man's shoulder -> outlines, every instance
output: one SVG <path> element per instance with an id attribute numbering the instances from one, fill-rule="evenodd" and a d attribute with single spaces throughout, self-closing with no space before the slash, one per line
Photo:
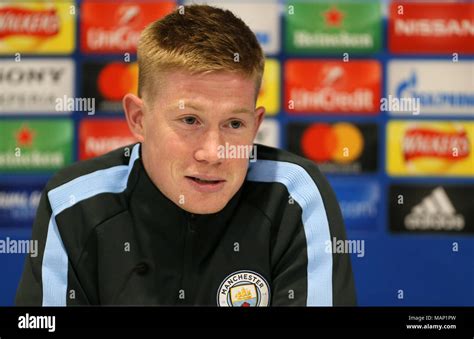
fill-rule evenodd
<path id="1" fill-rule="evenodd" d="M 56 173 L 53 176 L 48 182 L 46 186 L 46 191 L 50 191 L 80 178 L 84 178 L 84 184 L 87 184 L 87 178 L 99 171 L 107 171 L 122 166 L 127 166 L 129 165 L 133 149 L 137 144 L 132 144 L 114 150 L 103 155 L 90 159 L 76 162 L 60 170 Z M 105 176 L 108 173 L 104 173 Z"/>
<path id="2" fill-rule="evenodd" d="M 317 182 L 325 180 L 324 176 L 314 162 L 308 159 L 285 150 L 264 145 L 256 144 L 257 156 L 253 163 L 251 163 L 249 172 L 260 177 L 264 177 L 269 181 L 278 177 L 285 177 L 290 180 L 296 180 L 308 177 Z"/>
<path id="3" fill-rule="evenodd" d="M 281 187 L 285 187 L 291 197 L 295 198 L 301 205 L 308 206 L 312 206 L 326 204 L 332 207 L 337 205 L 334 192 L 325 176 L 321 172 L 318 167 L 313 161 L 284 150 L 267 146 L 257 144 L 257 156 L 256 160 L 250 164 L 246 179 L 248 183 L 268 183 L 268 191 L 258 193 L 265 196 L 268 199 L 278 199 L 275 194 L 276 190 L 272 188 L 275 184 Z M 287 195 L 282 199 L 288 199 Z"/>

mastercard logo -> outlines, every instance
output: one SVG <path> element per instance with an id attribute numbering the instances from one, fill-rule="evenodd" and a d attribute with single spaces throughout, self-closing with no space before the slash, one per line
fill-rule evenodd
<path id="1" fill-rule="evenodd" d="M 362 133 L 355 125 L 348 123 L 340 123 L 332 124 L 318 123 L 312 125 L 304 131 L 301 140 L 301 148 L 306 157 L 316 162 L 321 163 L 332 161 L 341 164 L 348 164 L 359 158 L 364 148 L 364 139 Z"/>
<path id="2" fill-rule="evenodd" d="M 100 72 L 97 80 L 99 93 L 107 100 L 114 101 L 119 101 L 128 93 L 132 93 L 137 94 L 138 88 L 138 67 L 137 63 L 131 63 L 131 64 L 119 62 L 112 62 L 114 63 L 107 64 Z"/>

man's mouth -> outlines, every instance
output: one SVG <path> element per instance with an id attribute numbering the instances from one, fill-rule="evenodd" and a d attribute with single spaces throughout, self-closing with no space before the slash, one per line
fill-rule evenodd
<path id="1" fill-rule="evenodd" d="M 202 177 L 186 176 L 186 178 L 190 179 L 199 184 L 204 185 L 214 185 L 225 181 L 225 180 L 217 178 L 206 178 Z"/>

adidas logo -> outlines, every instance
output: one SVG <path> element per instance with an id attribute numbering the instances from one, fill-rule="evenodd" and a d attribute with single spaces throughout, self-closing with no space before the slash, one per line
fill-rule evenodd
<path id="1" fill-rule="evenodd" d="M 413 207 L 411 213 L 405 217 L 405 227 L 409 230 L 420 230 L 449 231 L 462 230 L 466 224 L 463 216 L 457 213 L 448 196 L 442 187 L 437 187 L 417 205 Z"/>

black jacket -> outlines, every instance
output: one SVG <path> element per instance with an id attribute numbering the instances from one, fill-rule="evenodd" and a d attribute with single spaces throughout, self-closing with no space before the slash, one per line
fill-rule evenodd
<path id="1" fill-rule="evenodd" d="M 349 254 L 330 253 L 327 249 L 328 240 L 345 240 L 345 231 L 339 207 L 330 186 L 314 164 L 308 160 L 278 149 L 257 145 L 257 161 L 251 162 L 244 184 L 223 210 L 215 214 L 197 215 L 186 212 L 164 196 L 152 182 L 144 169 L 140 156 L 140 143 L 117 150 L 95 159 L 77 163 L 59 172 L 48 183 L 43 193 L 33 228 L 32 239 L 38 241 L 38 257 L 27 257 L 16 298 L 16 305 L 218 305 L 240 306 L 293 305 L 322 306 L 355 305 L 355 293 Z"/>

